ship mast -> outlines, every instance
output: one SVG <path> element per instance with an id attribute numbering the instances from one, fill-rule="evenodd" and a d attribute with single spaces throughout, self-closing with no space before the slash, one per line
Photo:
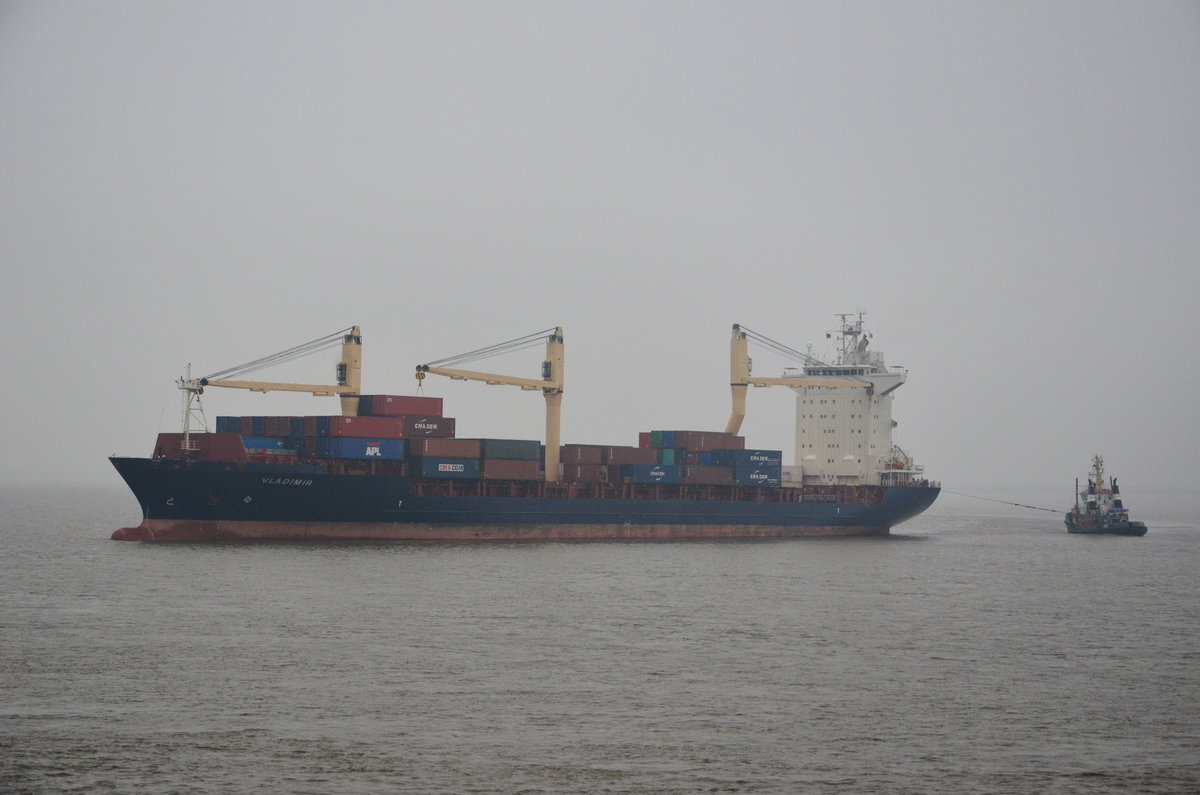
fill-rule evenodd
<path id="1" fill-rule="evenodd" d="M 207 424 L 200 399 L 203 389 L 191 376 L 191 362 L 186 366 L 186 375 L 177 382 L 182 393 L 182 416 L 181 420 L 182 434 L 181 449 L 185 451 L 193 451 L 198 447 L 191 439 L 192 420 L 196 420 L 202 432 L 208 432 Z"/>

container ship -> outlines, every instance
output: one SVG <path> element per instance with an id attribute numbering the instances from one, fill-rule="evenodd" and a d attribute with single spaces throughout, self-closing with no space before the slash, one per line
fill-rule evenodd
<path id="1" fill-rule="evenodd" d="M 724 430 L 653 430 L 638 432 L 636 445 L 562 444 L 559 432 L 564 383 L 564 341 L 561 327 L 416 367 L 419 394 L 428 375 L 541 391 L 546 403 L 545 439 L 461 438 L 440 396 L 361 394 L 362 334 L 357 326 L 204 378 L 181 377 L 181 432 L 159 434 L 151 456 L 110 458 L 142 507 L 142 523 L 114 531 L 115 540 L 171 542 L 337 541 L 485 541 L 747 539 L 883 535 L 932 504 L 941 489 L 892 440 L 892 399 L 908 375 L 872 350 L 861 314 L 839 316 L 837 355 L 828 363 L 734 324 L 730 356 L 731 415 Z M 310 393 L 340 399 L 340 414 L 320 416 L 217 416 L 210 431 L 200 396 L 213 387 Z M 751 386 L 793 389 L 796 401 L 795 460 L 785 466 L 782 450 L 749 447 L 740 432 Z M 238 380 L 254 371 L 318 351 L 341 347 L 334 385 Z M 526 378 L 460 368 L 475 359 L 545 344 L 541 378 Z M 797 364 L 770 378 L 752 375 L 751 342 L 793 359 Z"/>

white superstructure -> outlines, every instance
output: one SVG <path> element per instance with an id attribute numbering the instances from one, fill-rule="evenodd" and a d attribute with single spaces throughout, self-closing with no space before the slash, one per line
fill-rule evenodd
<path id="1" fill-rule="evenodd" d="M 787 481 L 808 484 L 885 485 L 904 484 L 923 478 L 923 469 L 892 442 L 892 431 L 896 424 L 892 416 L 893 393 L 906 381 L 906 371 L 900 368 L 888 368 L 882 353 L 869 350 L 872 336 L 864 331 L 862 312 L 853 317 L 843 313 L 837 333 L 840 338 L 836 363 L 828 364 L 809 357 L 803 368 L 790 368 L 783 373 L 783 380 L 794 379 L 793 389 L 796 393 L 795 466 L 788 468 Z M 814 381 L 840 381 L 840 386 L 814 385 Z"/>

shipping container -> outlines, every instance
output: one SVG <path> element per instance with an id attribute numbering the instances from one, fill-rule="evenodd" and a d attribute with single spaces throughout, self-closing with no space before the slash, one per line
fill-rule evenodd
<path id="1" fill-rule="evenodd" d="M 314 453 L 317 458 L 357 459 L 366 460 L 403 460 L 405 456 L 405 441 L 401 439 L 380 439 L 345 437 L 321 437 L 316 440 Z"/>
<path id="2" fill-rule="evenodd" d="M 403 416 L 410 415 L 430 417 L 443 417 L 443 399 L 439 397 L 383 395 L 362 395 L 359 399 L 358 413 L 362 416 Z"/>
<path id="3" fill-rule="evenodd" d="M 408 440 L 408 455 L 416 457 L 454 458 L 464 458 L 479 459 L 481 455 L 481 446 L 479 440 L 438 437 L 412 439 Z"/>
<path id="4" fill-rule="evenodd" d="M 729 485 L 733 483 L 733 473 L 732 468 L 728 467 L 689 465 L 685 466 L 684 481 L 689 484 L 710 485 Z"/>
<path id="5" fill-rule="evenodd" d="M 650 432 L 639 432 L 639 447 L 647 448 L 648 447 L 653 447 L 652 442 L 652 436 Z"/>
<path id="6" fill-rule="evenodd" d="M 220 433 L 241 433 L 240 424 L 241 418 L 229 416 L 216 416 L 215 432 Z"/>
<path id="7" fill-rule="evenodd" d="M 292 436 L 291 417 L 277 416 L 265 417 L 265 431 L 264 436 L 273 437 L 287 437 Z"/>
<path id="8" fill-rule="evenodd" d="M 688 454 L 686 450 L 671 448 L 661 448 L 656 451 L 659 455 L 659 463 L 667 465 L 682 465 L 687 463 L 687 458 Z"/>
<path id="9" fill-rule="evenodd" d="M 403 436 L 407 438 L 428 437 L 450 438 L 455 436 L 456 419 L 437 416 L 419 416 L 407 415 L 393 418 L 400 420 L 403 426 Z"/>
<path id="10" fill-rule="evenodd" d="M 762 486 L 779 487 L 782 483 L 782 467 L 775 466 L 773 467 L 735 467 L 733 471 L 735 484 L 745 486 Z"/>
<path id="11" fill-rule="evenodd" d="M 372 416 L 332 416 L 324 417 L 306 418 L 306 431 L 309 418 L 313 421 L 315 436 L 350 437 L 405 438 L 416 437 L 453 437 L 455 420 L 451 418 Z"/>
<path id="12" fill-rule="evenodd" d="M 457 458 L 427 458 L 413 459 L 414 473 L 425 478 L 456 479 L 465 479 L 478 480 L 480 473 L 480 463 L 477 459 Z"/>
<path id="13" fill-rule="evenodd" d="M 239 417 L 238 433 L 245 435 L 254 435 L 253 417 L 249 416 Z"/>
<path id="14" fill-rule="evenodd" d="M 240 434 L 224 433 L 189 433 L 190 449 L 186 452 L 182 449 L 183 433 L 159 433 L 157 438 L 153 457 L 171 460 L 180 460 L 187 459 L 201 461 L 246 462 L 247 455 Z"/>
<path id="15" fill-rule="evenodd" d="M 598 464 L 564 464 L 562 470 L 562 482 L 599 482 L 607 480 L 608 468 Z"/>
<path id="16" fill-rule="evenodd" d="M 612 465 L 637 464 L 644 464 L 651 465 L 660 463 L 658 459 L 658 452 L 652 448 L 645 448 L 622 446 L 601 447 L 602 463 Z"/>
<path id="17" fill-rule="evenodd" d="M 267 422 L 268 418 L 265 416 L 255 416 L 250 418 L 251 420 L 251 430 L 250 435 L 259 436 L 267 436 Z"/>
<path id="18" fill-rule="evenodd" d="M 742 449 L 746 446 L 744 437 L 722 432 L 700 431 L 677 431 L 673 433 L 674 443 L 666 446 L 680 447 L 692 451 L 696 451 L 716 449 Z"/>
<path id="19" fill-rule="evenodd" d="M 479 440 L 483 459 L 500 459 L 534 461 L 541 461 L 542 444 L 537 440 L 498 439 L 487 438 Z"/>
<path id="20" fill-rule="evenodd" d="M 315 428 L 313 434 L 306 434 L 306 417 L 292 417 L 290 422 L 291 428 L 291 436 L 296 437 L 303 437 L 307 435 L 315 435 Z"/>
<path id="21" fill-rule="evenodd" d="M 318 418 L 318 436 L 343 437 L 370 437 L 398 439 L 404 437 L 404 428 L 400 418 L 384 417 L 336 416 L 327 418 Z"/>
<path id="22" fill-rule="evenodd" d="M 778 467 L 782 465 L 782 451 L 776 450 L 749 449 L 745 450 L 727 449 L 701 451 L 700 463 L 705 465 L 747 467 L 751 468 Z"/>
<path id="23" fill-rule="evenodd" d="M 482 464 L 481 476 L 485 479 L 541 480 L 541 466 L 539 461 L 535 460 L 505 459 L 485 459 Z"/>
<path id="24" fill-rule="evenodd" d="M 683 482 L 683 468 L 678 466 L 650 465 L 631 464 L 620 466 L 620 473 L 623 481 L 638 484 L 679 484 Z"/>
<path id="25" fill-rule="evenodd" d="M 561 447 L 560 461 L 565 465 L 598 465 L 602 463 L 602 447 L 597 445 L 568 444 Z"/>

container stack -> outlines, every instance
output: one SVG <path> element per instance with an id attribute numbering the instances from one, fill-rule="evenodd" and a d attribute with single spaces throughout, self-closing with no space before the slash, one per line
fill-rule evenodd
<path id="1" fill-rule="evenodd" d="M 419 396 L 366 395 L 359 397 L 358 416 L 258 417 L 216 417 L 216 434 L 195 434 L 210 437 L 199 449 L 204 457 L 221 455 L 210 460 L 243 460 L 262 463 L 294 463 L 305 460 L 340 460 L 348 462 L 395 462 L 387 471 L 434 479 L 534 481 L 544 480 L 545 450 L 540 441 L 513 439 L 467 439 L 455 437 L 455 419 L 443 416 L 442 399 Z M 746 449 L 744 437 L 720 432 L 685 430 L 657 430 L 640 433 L 638 446 L 567 444 L 560 448 L 562 482 L 780 487 L 782 480 L 782 452 L 777 450 Z M 179 441 L 160 435 L 157 456 L 179 455 Z"/>
<path id="2" fill-rule="evenodd" d="M 439 438 L 453 439 L 455 432 L 455 419 L 443 416 L 442 399 L 420 396 L 364 395 L 359 397 L 358 416 L 314 416 L 296 417 L 270 416 L 216 417 L 217 434 L 239 434 L 248 460 L 263 463 L 291 463 L 303 459 L 404 462 L 409 456 L 408 445 L 414 441 Z"/>
<path id="3" fill-rule="evenodd" d="M 544 447 L 538 440 L 456 438 L 456 419 L 443 416 L 442 399 L 419 396 L 364 395 L 359 398 L 358 416 L 254 417 L 217 417 L 217 433 L 239 435 L 247 461 L 277 463 L 290 456 L 292 463 L 302 459 L 400 462 L 403 471 L 418 477 L 440 479 L 537 481 L 543 479 Z"/>
<path id="4" fill-rule="evenodd" d="M 639 434 L 639 447 L 617 447 L 571 444 L 563 446 L 561 452 L 562 480 L 568 482 L 618 482 L 638 484 L 684 484 L 709 485 L 780 486 L 782 451 L 762 450 L 745 450 L 745 438 L 732 434 L 704 431 L 651 431 Z"/>

